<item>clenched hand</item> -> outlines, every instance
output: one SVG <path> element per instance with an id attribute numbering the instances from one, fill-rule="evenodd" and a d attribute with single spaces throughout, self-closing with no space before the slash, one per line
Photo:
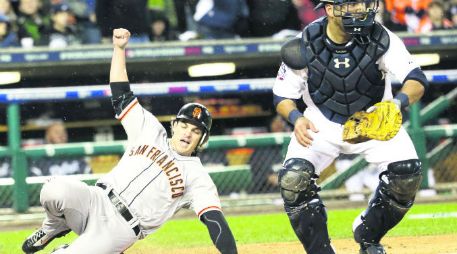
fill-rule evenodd
<path id="1" fill-rule="evenodd" d="M 113 36 L 112 41 L 113 39 L 113 45 L 118 48 L 123 49 L 126 47 L 131 34 L 130 33 L 127 29 L 122 28 L 118 28 L 113 30 Z"/>
<path id="2" fill-rule="evenodd" d="M 301 117 L 296 120 L 294 129 L 294 133 L 297 139 L 300 144 L 306 147 L 309 147 L 312 143 L 313 139 L 311 135 L 310 136 L 310 131 L 317 133 L 319 131 L 318 130 L 310 120 L 305 117 Z"/>

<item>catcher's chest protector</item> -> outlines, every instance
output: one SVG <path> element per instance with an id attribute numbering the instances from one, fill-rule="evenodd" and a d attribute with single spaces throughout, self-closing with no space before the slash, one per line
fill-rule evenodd
<path id="1" fill-rule="evenodd" d="M 370 43 L 363 45 L 357 43 L 353 40 L 344 45 L 336 45 L 327 38 L 324 31 L 326 26 L 327 18 L 322 18 L 307 26 L 304 30 L 302 38 L 306 48 L 306 58 L 308 65 L 308 90 L 313 101 L 326 117 L 330 120 L 339 123 L 344 123 L 350 115 L 356 112 L 367 108 L 378 102 L 383 98 L 385 83 L 382 72 L 378 70 L 378 66 L 376 62 L 388 49 L 390 40 L 386 30 L 380 25 L 376 23 L 373 28 Z"/>

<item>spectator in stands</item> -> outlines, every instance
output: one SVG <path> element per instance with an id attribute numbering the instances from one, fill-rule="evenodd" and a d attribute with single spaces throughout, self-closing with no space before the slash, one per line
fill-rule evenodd
<path id="1" fill-rule="evenodd" d="M 149 13 L 150 13 L 149 18 L 150 18 L 149 27 L 149 38 L 151 42 L 163 41 L 176 40 L 177 36 L 175 32 L 171 29 L 169 20 L 168 19 L 163 12 L 155 10 L 150 10 Z"/>
<path id="2" fill-rule="evenodd" d="M 182 41 L 186 41 L 196 39 L 198 35 L 196 31 L 197 30 L 196 26 L 197 26 L 193 16 L 195 14 L 196 6 L 199 0 L 173 0 L 177 22 L 177 30 L 179 34 L 178 38 Z"/>
<path id="3" fill-rule="evenodd" d="M 388 28 L 393 31 L 406 31 L 415 32 L 417 29 L 421 19 L 422 19 L 429 4 L 433 0 L 422 0 L 418 1 L 414 0 L 385 0 L 386 10 L 391 13 L 391 18 L 392 22 Z"/>
<path id="4" fill-rule="evenodd" d="M 16 47 L 20 45 L 19 44 L 16 32 L 12 29 L 12 26 L 10 21 L 8 17 L 2 14 L 0 14 L 0 48 L 12 47 Z"/>
<path id="5" fill-rule="evenodd" d="M 275 192 L 279 191 L 278 186 L 278 173 L 282 166 L 283 159 L 282 145 L 277 145 L 273 146 L 257 147 L 250 158 L 250 164 L 252 175 L 252 181 L 250 189 L 250 192 L 254 193 Z M 277 115 L 271 119 L 269 124 L 268 131 L 271 133 L 290 132 L 291 130 L 288 124 L 278 115 Z"/>
<path id="6" fill-rule="evenodd" d="M 417 30 L 418 33 L 424 33 L 432 31 L 448 29 L 451 29 L 453 26 L 452 22 L 445 17 L 445 11 L 442 2 L 435 0 L 430 3 L 428 7 L 426 16 L 422 19 Z"/>
<path id="7" fill-rule="evenodd" d="M 176 10 L 174 4 L 174 0 L 148 0 L 147 7 L 149 12 L 159 12 L 163 14 L 168 20 L 171 26 L 175 30 L 177 30 L 176 25 L 177 27 L 177 19 Z M 179 0 L 182 2 L 186 2 L 187 1 Z"/>
<path id="8" fill-rule="evenodd" d="M 68 134 L 65 125 L 61 122 L 56 122 L 51 124 L 46 128 L 45 137 L 45 143 L 50 144 L 64 144 L 68 142 Z"/>
<path id="9" fill-rule="evenodd" d="M 62 48 L 66 47 L 70 45 L 75 45 L 80 44 L 79 38 L 77 36 L 76 31 L 76 27 L 69 23 L 70 19 L 71 11 L 68 5 L 64 4 L 57 4 L 51 6 L 51 17 L 52 23 L 50 27 L 46 28 L 44 32 L 43 32 L 45 40 L 48 41 L 49 48 Z"/>
<path id="10" fill-rule="evenodd" d="M 17 20 L 17 16 L 11 4 L 10 0 L 0 0 L 0 14 L 1 14 L 7 17 L 11 23 L 11 25 L 15 26 L 15 24 Z M 14 30 L 16 30 L 16 28 L 17 27 L 13 27 Z"/>
<path id="11" fill-rule="evenodd" d="M 122 27 L 130 31 L 132 35 L 130 38 L 129 43 L 142 43 L 149 42 L 149 37 L 147 0 L 97 0 L 95 10 L 97 23 L 101 32 L 103 43 L 111 43 L 112 33 L 113 29 Z"/>
<path id="12" fill-rule="evenodd" d="M 45 16 L 40 13 L 41 8 L 41 4 L 40 0 L 20 0 L 19 2 L 17 23 L 18 27 L 18 35 L 20 44 L 25 48 L 29 48 L 34 46 L 45 45 L 48 43 L 43 38 L 43 33 L 46 27 L 50 25 L 49 17 Z"/>
<path id="13" fill-rule="evenodd" d="M 97 25 L 96 18 L 95 10 L 96 0 L 66 0 L 67 3 L 75 16 L 77 29 L 82 44 L 99 44 L 101 41 L 101 34 L 99 29 Z"/>
<path id="14" fill-rule="evenodd" d="M 205 39 L 225 39 L 236 38 L 238 34 L 238 24 L 248 17 L 248 9 L 245 0 L 200 0 L 196 7 L 196 11 L 194 15 L 194 18 L 197 23 L 197 31 L 200 36 Z"/>
<path id="15" fill-rule="evenodd" d="M 303 27 L 314 21 L 316 19 L 320 17 L 325 15 L 325 11 L 321 8 L 320 8 L 316 10 L 314 9 L 316 6 L 315 1 L 311 0 L 292 0 L 293 3 L 298 12 L 298 15 Z"/>
<path id="16" fill-rule="evenodd" d="M 61 175 L 84 174 L 88 174 L 92 172 L 86 161 L 84 157 L 54 157 L 52 158 L 44 158 L 34 159 L 29 162 L 29 175 L 34 176 Z M 65 125 L 61 122 L 55 122 L 47 127 L 45 134 L 45 142 L 48 144 L 64 144 L 68 142 L 68 134 Z"/>
<path id="17" fill-rule="evenodd" d="M 449 7 L 449 16 L 453 25 L 453 28 L 457 28 L 457 0 L 452 0 L 451 5 Z"/>
<path id="18" fill-rule="evenodd" d="M 275 0 L 247 0 L 249 8 L 249 35 L 253 37 L 281 37 L 294 36 L 301 31 L 301 22 L 298 16 L 297 10 L 291 0 L 285 0 L 281 1 Z"/>
<path id="19" fill-rule="evenodd" d="M 10 166 L 9 158 L 0 158 L 0 178 L 11 177 L 12 177 L 11 173 L 12 173 Z"/>
<path id="20" fill-rule="evenodd" d="M 385 1 L 390 1 L 388 0 L 380 0 L 379 3 L 378 12 L 376 13 L 375 20 L 376 21 L 385 26 L 393 31 L 406 31 L 406 26 L 401 25 L 397 24 L 392 21 L 392 14 L 391 12 L 386 10 L 386 6 Z"/>

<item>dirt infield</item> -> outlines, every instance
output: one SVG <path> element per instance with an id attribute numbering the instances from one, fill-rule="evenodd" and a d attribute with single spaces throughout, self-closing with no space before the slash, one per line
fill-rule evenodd
<path id="1" fill-rule="evenodd" d="M 386 249 L 387 253 L 392 254 L 457 254 L 457 234 L 430 236 L 406 237 L 394 237 L 386 238 L 382 241 Z M 303 254 L 304 252 L 300 244 L 295 243 L 279 243 L 238 245 L 239 254 Z M 161 254 L 214 254 L 218 253 L 214 247 L 177 249 L 164 249 L 156 248 L 150 250 L 135 248 L 124 253 L 129 254 L 144 254 L 148 253 Z M 334 240 L 333 244 L 338 254 L 354 254 L 358 253 L 358 247 L 352 239 L 342 239 L 338 240 Z"/>

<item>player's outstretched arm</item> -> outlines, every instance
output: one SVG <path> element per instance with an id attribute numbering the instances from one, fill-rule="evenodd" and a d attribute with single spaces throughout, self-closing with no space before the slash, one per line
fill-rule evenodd
<path id="1" fill-rule="evenodd" d="M 127 45 L 130 36 L 130 32 L 128 30 L 121 28 L 113 30 L 113 52 L 111 64 L 110 75 L 110 83 L 117 82 L 128 82 L 128 77 L 126 69 L 126 64 L 125 49 Z"/>
<path id="2" fill-rule="evenodd" d="M 135 98 L 133 94 L 130 89 L 130 86 L 126 69 L 126 63 L 125 50 L 130 36 L 130 32 L 128 30 L 121 28 L 113 30 L 113 52 L 110 71 L 110 86 L 112 94 L 112 102 L 116 115 L 120 116 L 125 108 L 132 102 Z"/>
<path id="3" fill-rule="evenodd" d="M 200 219 L 207 227 L 211 238 L 213 242 L 219 251 L 223 254 L 237 254 L 237 249 L 234 237 L 221 211 L 213 210 L 205 212 L 201 215 Z"/>

